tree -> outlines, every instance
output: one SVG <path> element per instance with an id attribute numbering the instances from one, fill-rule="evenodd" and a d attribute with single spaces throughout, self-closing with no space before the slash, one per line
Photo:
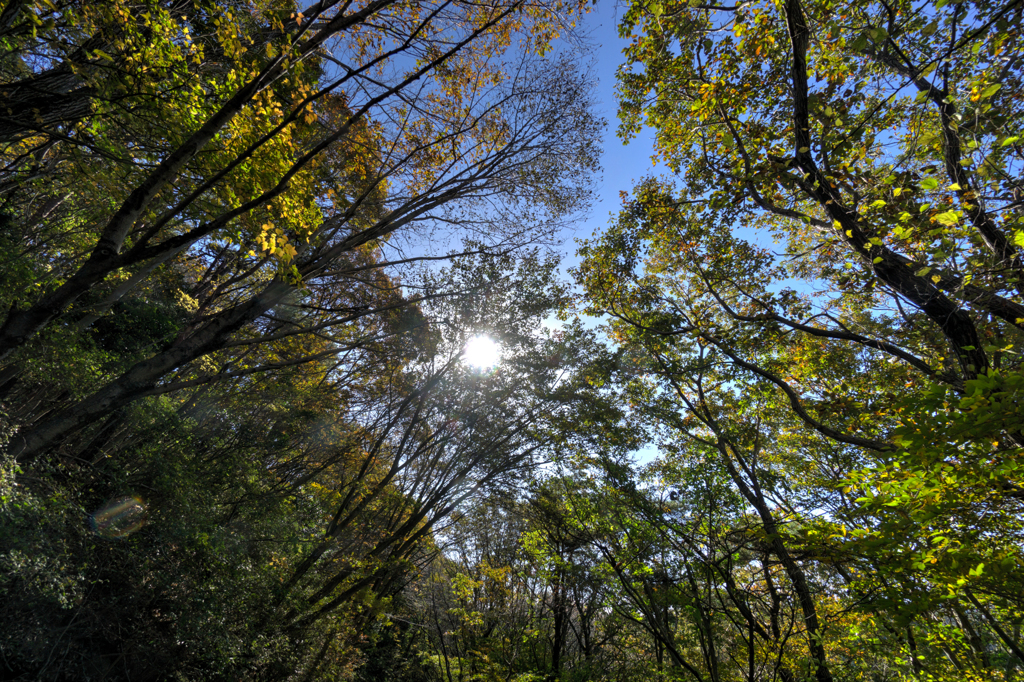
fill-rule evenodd
<path id="1" fill-rule="evenodd" d="M 668 443 L 688 461 L 709 447 L 760 520 L 777 560 L 806 574 L 807 591 L 791 569 L 819 679 L 827 679 L 840 626 L 817 617 L 814 594 L 838 579 L 863 607 L 899 632 L 912 623 L 942 640 L 940 623 L 955 621 L 963 642 L 999 641 L 1000 656 L 1014 656 L 1019 645 L 1009 631 L 1020 606 L 994 583 L 1017 585 L 1021 574 L 1019 531 L 1020 441 L 1016 386 L 1020 370 L 1012 351 L 1020 336 L 1020 149 L 1018 3 L 858 3 L 843 6 L 795 1 L 720 7 L 634 2 L 620 29 L 633 40 L 620 76 L 624 136 L 647 124 L 656 130 L 658 151 L 682 182 L 648 180 L 637 187 L 616 224 L 585 248 L 578 278 L 587 291 L 586 313 L 611 315 L 612 333 L 637 362 L 634 405 L 667 430 Z M 995 666 L 979 653 L 969 665 Z M 782 254 L 766 246 L 769 235 L 782 245 Z M 954 604 L 963 614 L 949 617 L 945 604 Z M 987 599 L 1001 614 L 980 611 Z"/>
<path id="2" fill-rule="evenodd" d="M 238 335 L 322 280 L 344 288 L 341 280 L 359 281 L 368 270 L 398 267 L 386 257 L 367 256 L 397 233 L 431 226 L 468 226 L 480 244 L 468 250 L 506 249 L 528 242 L 577 209 L 586 192 L 581 183 L 595 164 L 585 85 L 572 77 L 569 65 L 507 54 L 515 38 L 535 40 L 550 24 L 545 8 L 447 6 L 429 11 L 385 2 L 358 8 L 316 4 L 285 22 L 277 9 L 265 21 L 281 33 L 282 47 L 268 47 L 272 55 L 236 49 L 237 70 L 227 72 L 224 96 L 207 98 L 209 113 L 199 111 L 184 140 L 140 163 L 139 180 L 115 196 L 110 210 L 74 228 L 74 235 L 95 235 L 73 245 L 76 254 L 60 269 L 43 262 L 39 288 L 31 276 L 8 294 L 12 306 L 1 332 L 7 353 L 22 347 L 44 329 L 55 330 L 42 344 L 52 344 L 67 327 L 56 320 L 89 321 L 90 309 L 75 303 L 95 292 L 99 310 L 109 309 L 156 268 L 175 267 L 175 258 L 201 269 L 193 290 L 202 300 L 174 338 L 138 358 L 136 362 L 20 434 L 10 448 L 19 459 L 31 459 L 83 426 L 143 397 L 217 378 L 221 373 L 195 373 L 196 362 L 220 349 L 253 343 Z M 394 300 L 336 308 L 334 321 L 318 320 L 312 332 L 394 309 Z M 192 49 L 187 18 L 169 18 L 177 28 L 167 49 L 189 54 Z M 132 273 L 121 286 L 102 291 L 115 273 Z M 29 231 L 16 236 L 15 242 L 32 244 L 42 236 Z M 305 333 L 305 329 L 275 329 L 275 337 Z M 400 264 L 438 256 L 421 255 L 397 259 Z M 291 88 L 282 94 L 267 89 L 280 83 Z M 377 35 L 377 21 L 394 28 Z M 338 41 L 335 53 L 326 52 L 328 41 Z M 123 60 L 134 65 L 140 55 L 127 55 Z M 130 138 L 121 143 L 130 151 L 136 142 Z"/>
<path id="3" fill-rule="evenodd" d="M 36 466 L 21 473 L 31 482 L 5 494 L 0 558 L 5 589 L 4 621 L 21 625 L 0 630 L 11 677 L 58 679 L 75 671 L 155 680 L 173 671 L 196 679 L 219 675 L 282 679 L 299 670 L 309 676 L 339 673 L 359 660 L 360 639 L 419 572 L 438 557 L 437 534 L 477 498 L 507 493 L 554 449 L 551 421 L 569 418 L 574 380 L 547 360 L 564 342 L 536 336 L 537 325 L 565 293 L 554 280 L 555 264 L 536 259 L 481 257 L 455 264 L 435 277 L 474 293 L 458 299 L 439 298 L 424 304 L 420 313 L 434 324 L 418 340 L 412 360 L 390 349 L 363 343 L 348 353 L 343 377 L 329 381 L 343 367 L 336 357 L 314 372 L 309 363 L 299 372 L 203 385 L 204 392 L 146 402 L 129 409 L 106 432 L 98 453 L 74 470 Z M 506 354 L 500 372 L 480 372 L 459 360 L 467 338 L 482 329 L 501 334 Z M 92 516 L 92 530 L 75 521 Z"/>
<path id="4" fill-rule="evenodd" d="M 10 104 L 0 125 L 2 217 L 0 394 L 5 440 L 0 576 L 6 595 L 1 638 L 6 676 L 54 680 L 76 675 L 138 679 L 236 677 L 258 679 L 345 674 L 359 664 L 361 637 L 412 576 L 436 556 L 433 534 L 457 508 L 529 469 L 551 441 L 549 422 L 568 409 L 552 397 L 554 376 L 533 330 L 563 293 L 552 281 L 552 265 L 523 247 L 541 242 L 585 204 L 596 158 L 587 84 L 572 62 L 572 50 L 544 57 L 554 34 L 580 7 L 535 4 L 395 3 L 125 3 L 9 3 L 0 22 L 2 92 Z M 481 376 L 462 365 L 458 353 L 469 335 L 483 331 L 503 337 L 516 361 L 499 376 Z"/>

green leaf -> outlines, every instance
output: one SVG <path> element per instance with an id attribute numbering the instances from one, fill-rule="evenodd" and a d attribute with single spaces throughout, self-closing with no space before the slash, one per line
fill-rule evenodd
<path id="1" fill-rule="evenodd" d="M 931 190 L 936 189 L 939 185 L 938 180 L 934 178 L 924 178 L 919 182 L 920 187 L 925 190 Z"/>
<path id="2" fill-rule="evenodd" d="M 980 96 L 981 99 L 987 99 L 993 96 L 997 92 L 1001 89 L 1001 84 L 994 84 L 989 86 L 984 90 L 982 92 Z"/>

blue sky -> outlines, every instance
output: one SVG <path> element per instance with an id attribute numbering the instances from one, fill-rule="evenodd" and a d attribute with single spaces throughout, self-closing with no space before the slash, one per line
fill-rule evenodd
<path id="1" fill-rule="evenodd" d="M 562 272 L 578 263 L 576 239 L 585 239 L 604 231 L 610 222 L 610 214 L 617 213 L 621 206 L 620 191 L 630 191 L 637 182 L 653 173 L 667 172 L 664 168 L 653 164 L 651 157 L 653 149 L 653 131 L 646 131 L 626 144 L 616 135 L 618 127 L 615 72 L 624 59 L 622 52 L 628 41 L 618 38 L 617 25 L 622 11 L 609 1 L 597 4 L 579 25 L 580 33 L 588 37 L 594 45 L 592 69 L 599 80 L 596 92 L 598 113 L 607 121 L 603 142 L 602 177 L 598 183 L 594 205 L 586 219 L 564 235 Z M 636 464 L 649 464 L 658 454 L 658 449 L 653 443 L 633 454 Z"/>
<path id="2" fill-rule="evenodd" d="M 634 138 L 627 146 L 616 134 L 618 124 L 615 91 L 615 71 L 623 61 L 622 50 L 628 42 L 619 38 L 616 27 L 622 12 L 614 3 L 598 3 L 582 21 L 578 27 L 581 34 L 587 36 L 594 45 L 592 69 L 599 79 L 597 90 L 598 112 L 608 123 L 603 140 L 602 178 L 598 183 L 596 201 L 587 219 L 576 226 L 575 232 L 566 232 L 563 250 L 566 267 L 576 264 L 576 245 L 572 238 L 587 238 L 602 231 L 608 225 L 610 213 L 616 213 L 621 206 L 620 191 L 629 191 L 635 183 L 653 172 L 662 171 L 652 165 L 653 136 L 649 134 Z"/>

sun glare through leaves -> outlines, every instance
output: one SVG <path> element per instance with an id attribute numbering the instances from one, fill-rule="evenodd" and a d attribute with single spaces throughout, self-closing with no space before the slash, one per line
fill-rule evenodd
<path id="1" fill-rule="evenodd" d="M 469 365 L 480 368 L 489 368 L 497 365 L 501 358 L 500 347 L 493 339 L 486 336 L 479 335 L 471 338 L 466 344 L 464 351 L 464 356 L 465 360 Z"/>

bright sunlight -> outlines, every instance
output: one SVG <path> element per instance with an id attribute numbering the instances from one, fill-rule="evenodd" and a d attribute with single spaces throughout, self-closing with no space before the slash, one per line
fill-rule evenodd
<path id="1" fill-rule="evenodd" d="M 464 357 L 469 364 L 480 368 L 492 367 L 498 363 L 500 359 L 500 347 L 494 340 L 486 336 L 473 336 L 467 343 L 464 350 Z"/>

